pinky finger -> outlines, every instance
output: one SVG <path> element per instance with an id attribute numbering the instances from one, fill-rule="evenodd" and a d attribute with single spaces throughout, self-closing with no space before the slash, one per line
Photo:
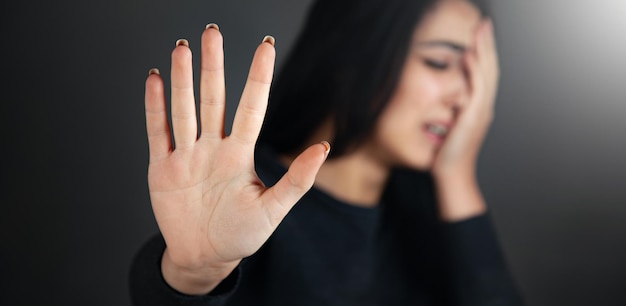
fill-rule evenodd
<path id="1" fill-rule="evenodd" d="M 145 98 L 146 123 L 147 135 L 149 144 L 150 162 L 154 162 L 163 159 L 171 152 L 172 144 L 171 145 L 170 129 L 167 115 L 163 81 L 157 68 L 152 68 L 146 81 Z"/>

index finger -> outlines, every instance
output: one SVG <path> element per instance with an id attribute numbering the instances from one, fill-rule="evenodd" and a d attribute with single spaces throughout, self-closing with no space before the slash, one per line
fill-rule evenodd
<path id="1" fill-rule="evenodd" d="M 254 144 L 258 137 L 264 118 L 268 102 L 270 87 L 273 76 L 275 57 L 274 38 L 270 36 L 266 36 L 255 52 L 245 87 L 236 112 L 232 127 L 232 131 L 230 136 L 245 143 Z"/>

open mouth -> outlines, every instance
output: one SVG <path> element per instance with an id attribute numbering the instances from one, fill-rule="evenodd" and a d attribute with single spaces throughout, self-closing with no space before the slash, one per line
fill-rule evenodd
<path id="1" fill-rule="evenodd" d="M 433 134 L 438 137 L 443 138 L 447 135 L 448 131 L 449 130 L 447 126 L 439 124 L 426 124 L 426 129 L 429 133 Z"/>

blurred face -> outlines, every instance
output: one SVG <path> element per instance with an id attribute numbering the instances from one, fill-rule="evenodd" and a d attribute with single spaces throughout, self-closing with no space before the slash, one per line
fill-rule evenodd
<path id="1" fill-rule="evenodd" d="M 463 60 L 465 50 L 471 48 L 475 30 L 479 23 L 481 16 L 479 10 L 470 2 L 463 0 L 440 0 L 423 19 L 414 32 L 412 43 L 395 92 L 379 119 L 373 137 L 366 146 L 371 153 L 390 166 L 404 166 L 424 170 L 430 169 L 439 148 L 446 139 L 446 134 L 452 127 L 460 106 L 468 99 L 469 91 Z"/>

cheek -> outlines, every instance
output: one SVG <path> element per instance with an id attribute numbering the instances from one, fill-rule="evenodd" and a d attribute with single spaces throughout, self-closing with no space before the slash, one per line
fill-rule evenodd
<path id="1" fill-rule="evenodd" d="M 423 118 L 423 111 L 420 106 L 420 102 L 422 94 L 420 94 L 421 89 L 405 82 L 400 84 L 379 119 L 376 130 L 376 135 L 377 141 L 382 147 L 395 152 L 399 146 L 408 145 L 407 140 L 415 138 L 414 134 L 421 124 Z"/>
<path id="2" fill-rule="evenodd" d="M 410 120 L 414 123 L 419 118 L 427 119 L 430 113 L 437 108 L 442 96 L 444 80 L 442 78 L 423 70 L 416 69 L 413 73 L 404 75 L 397 89 L 388 106 L 386 113 L 387 117 L 392 117 L 388 119 L 399 123 L 405 120 L 400 119 Z"/>
<path id="3" fill-rule="evenodd" d="M 441 99 L 444 89 L 445 80 L 440 76 L 435 75 L 435 74 L 424 69 L 420 71 L 416 72 L 414 76 L 402 83 L 402 94 L 405 100 L 410 101 L 413 105 L 413 107 L 418 108 L 423 111 L 421 113 L 427 112 L 429 108 L 436 106 Z"/>
<path id="4" fill-rule="evenodd" d="M 430 119 L 432 114 L 437 113 L 442 90 L 442 81 L 435 76 L 426 72 L 419 73 L 415 72 L 411 77 L 403 77 L 395 93 L 380 118 L 376 135 L 378 145 L 383 154 L 391 158 L 392 163 L 423 169 L 427 168 L 433 157 L 432 145 L 423 133 L 423 125 Z"/>
<path id="5" fill-rule="evenodd" d="M 419 124 L 420 119 L 427 118 L 431 108 L 435 105 L 442 91 L 441 80 L 414 60 L 406 66 L 400 79 L 397 88 L 381 118 L 383 125 L 387 125 L 387 129 L 404 129 Z"/>

